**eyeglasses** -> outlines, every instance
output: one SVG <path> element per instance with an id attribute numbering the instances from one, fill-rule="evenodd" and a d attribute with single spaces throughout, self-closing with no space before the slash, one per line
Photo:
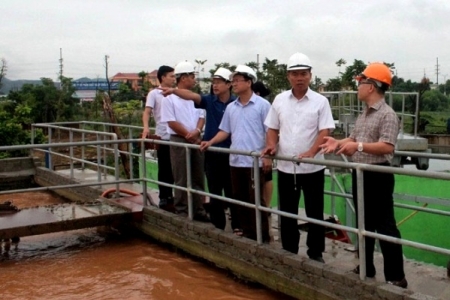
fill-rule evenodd
<path id="1" fill-rule="evenodd" d="M 362 81 L 362 80 L 358 82 L 358 86 L 365 84 L 371 84 L 372 86 L 373 82 L 367 81 Z"/>

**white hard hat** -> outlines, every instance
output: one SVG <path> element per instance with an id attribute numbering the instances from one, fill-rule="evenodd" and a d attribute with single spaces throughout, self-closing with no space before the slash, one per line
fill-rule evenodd
<path id="1" fill-rule="evenodd" d="M 182 61 L 176 65 L 174 70 L 174 74 L 178 77 L 182 74 L 185 74 L 194 73 L 194 67 L 190 62 L 186 61 Z"/>
<path id="2" fill-rule="evenodd" d="M 230 79 L 231 81 L 235 74 L 244 74 L 251 78 L 253 83 L 254 83 L 257 81 L 257 77 L 256 73 L 253 69 L 248 66 L 244 65 L 238 65 L 235 70 L 230 76 Z"/>
<path id="3" fill-rule="evenodd" d="M 216 71 L 213 76 L 213 78 L 220 78 L 225 80 L 226 81 L 230 81 L 230 76 L 232 72 L 229 70 L 225 68 L 221 67 L 219 67 Z"/>
<path id="4" fill-rule="evenodd" d="M 297 52 L 290 57 L 287 64 L 287 71 L 296 70 L 300 70 L 311 69 L 312 67 L 310 60 L 307 56 L 301 53 Z"/>

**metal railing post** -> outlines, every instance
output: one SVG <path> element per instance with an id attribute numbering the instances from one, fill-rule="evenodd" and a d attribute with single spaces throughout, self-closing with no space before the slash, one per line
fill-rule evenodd
<path id="1" fill-rule="evenodd" d="M 33 145 L 34 144 L 35 136 L 35 128 L 33 123 L 31 126 L 31 142 L 29 142 Z M 29 152 L 29 156 L 32 157 L 33 157 L 33 149 L 30 149 Z"/>
<path id="2" fill-rule="evenodd" d="M 142 188 L 142 192 L 144 199 L 144 206 L 148 206 L 149 205 L 148 201 L 147 192 L 147 182 L 145 179 L 147 178 L 147 168 L 146 164 L 145 147 L 145 143 L 143 140 L 140 142 L 141 146 L 141 162 L 142 166 L 141 170 L 142 170 L 141 175 L 142 177 L 140 178 L 145 180 L 142 180 L 141 179 Z"/>
<path id="3" fill-rule="evenodd" d="M 48 150 L 48 168 L 49 170 L 53 170 L 52 155 L 52 147 L 49 147 Z M 52 143 L 52 128 L 48 128 L 48 144 L 51 145 Z"/>
<path id="4" fill-rule="evenodd" d="M 84 164 L 85 156 L 85 146 L 83 145 L 81 149 L 81 158 L 82 160 L 81 165 L 81 169 L 84 170 L 85 168 L 85 162 Z M 83 130 L 82 135 L 82 142 L 86 141 L 85 140 L 85 133 Z M 82 128 L 80 129 L 84 130 L 84 123 L 81 124 Z"/>
<path id="5" fill-rule="evenodd" d="M 256 231 L 257 243 L 261 245 L 263 241 L 262 236 L 261 215 L 260 207 L 261 205 L 261 200 L 260 179 L 259 156 L 254 156 L 253 159 L 253 181 L 255 192 L 255 203 L 256 225 Z"/>
<path id="6" fill-rule="evenodd" d="M 365 281 L 366 277 L 366 264 L 365 241 L 365 225 L 364 202 L 364 175 L 363 171 L 360 166 L 356 167 L 357 189 L 357 209 L 358 231 L 358 241 L 359 261 L 360 279 Z"/>
<path id="7" fill-rule="evenodd" d="M 188 211 L 188 216 L 189 220 L 193 220 L 194 214 L 193 199 L 191 190 L 192 188 L 192 183 L 191 162 L 191 150 L 189 147 L 185 147 L 186 151 L 186 161 L 187 181 L 187 185 Z"/>
<path id="8" fill-rule="evenodd" d="M 74 169 L 73 162 L 73 146 L 70 146 L 69 148 L 70 154 L 69 154 L 70 172 L 70 178 L 73 179 L 74 177 L 74 172 L 73 167 Z M 73 143 L 73 133 L 72 129 L 69 129 L 69 142 L 72 143 Z"/>
<path id="9" fill-rule="evenodd" d="M 335 190 L 335 180 L 337 180 L 336 176 L 335 175 L 335 170 L 332 166 L 330 169 L 330 174 L 331 184 L 330 189 L 333 193 Z M 334 195 L 331 195 L 330 202 L 330 209 L 331 215 L 333 218 L 336 214 L 335 201 L 336 200 Z"/>
<path id="10" fill-rule="evenodd" d="M 101 154 L 101 145 L 99 144 L 97 144 L 97 178 L 98 182 L 101 182 L 102 180 L 102 171 Z M 97 134 L 97 142 L 99 139 L 99 134 Z M 101 187 L 100 185 L 99 187 Z"/>
<path id="11" fill-rule="evenodd" d="M 134 173 L 133 162 L 133 156 L 130 154 L 133 153 L 133 142 L 130 142 L 128 145 L 128 150 L 130 170 L 130 179 L 132 179 L 134 178 L 133 171 Z M 133 139 L 132 134 L 132 129 L 130 128 L 128 128 L 128 137 L 131 141 Z"/>
<path id="12" fill-rule="evenodd" d="M 120 172 L 119 163 L 119 156 L 118 145 L 116 142 L 114 145 L 114 158 L 115 176 L 115 180 L 118 181 L 119 179 Z M 116 197 L 119 197 L 120 195 L 120 184 L 118 183 L 116 183 Z M 115 141 L 117 140 L 117 136 L 116 136 L 112 139 Z"/>
<path id="13" fill-rule="evenodd" d="M 418 131 L 418 124 L 420 120 L 418 119 L 419 115 L 419 96 L 417 93 L 416 98 L 416 106 L 415 115 L 414 132 L 414 137 L 417 137 Z"/>
<path id="14" fill-rule="evenodd" d="M 105 143 L 103 146 L 103 163 L 106 167 L 107 163 L 107 159 L 106 150 L 107 145 Z M 106 181 L 107 177 L 107 170 L 108 169 L 104 168 L 104 178 Z M 106 126 L 107 125 L 103 124 L 103 132 L 106 132 Z M 107 136 L 105 135 L 103 135 L 103 140 L 105 141 L 107 140 Z"/>

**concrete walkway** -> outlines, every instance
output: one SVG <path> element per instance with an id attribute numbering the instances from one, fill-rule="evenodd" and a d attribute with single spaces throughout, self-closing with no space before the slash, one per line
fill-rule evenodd
<path id="1" fill-rule="evenodd" d="M 423 299 L 450 299 L 450 278 L 447 277 L 447 269 L 411 260 L 405 259 L 405 271 L 409 290 L 425 295 L 430 297 Z M 326 239 L 326 249 L 323 256 L 326 264 L 350 272 L 358 263 L 357 253 L 351 251 L 352 245 L 329 239 Z M 76 179 L 85 182 L 96 182 L 97 179 L 96 172 L 89 170 L 74 170 L 74 175 Z M 376 277 L 372 279 L 368 278 L 368 281 L 384 282 L 383 267 L 383 261 L 381 253 L 375 253 L 375 264 L 377 272 Z M 271 246 L 281 248 L 278 233 L 278 221 L 276 215 L 272 215 L 272 222 L 271 235 L 274 237 Z M 299 255 L 307 258 L 306 249 L 306 232 L 302 232 L 299 247 Z M 142 187 L 138 184 L 120 184 L 121 188 L 129 189 L 138 192 L 142 192 Z M 159 201 L 157 190 L 147 189 L 156 205 Z M 70 174 L 68 170 L 61 170 L 57 172 L 66 175 Z M 116 185 L 104 185 L 103 189 L 114 187 Z M 114 180 L 114 177 L 108 176 L 105 181 Z M 224 229 L 231 232 L 230 224 Z M 304 214 L 303 210 L 299 208 L 299 214 Z"/>

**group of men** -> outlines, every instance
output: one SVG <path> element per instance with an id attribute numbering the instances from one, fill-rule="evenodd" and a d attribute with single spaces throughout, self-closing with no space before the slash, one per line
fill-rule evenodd
<path id="1" fill-rule="evenodd" d="M 199 149 L 190 149 L 190 161 L 193 189 L 204 190 L 204 174 L 206 174 L 209 192 L 249 203 L 255 204 L 255 186 L 254 157 L 207 150 L 211 146 L 227 148 L 240 151 L 262 153 L 258 158 L 260 191 L 263 191 L 266 175 L 272 172 L 271 156 L 275 155 L 304 158 L 324 159 L 324 153 L 334 153 L 352 156 L 354 162 L 382 165 L 390 165 L 398 132 L 398 119 L 394 111 L 385 103 L 384 94 L 391 84 L 391 71 L 383 64 L 371 63 L 357 79 L 358 83 L 358 98 L 366 104 L 366 108 L 357 121 L 354 132 L 346 139 L 338 141 L 329 136 L 335 126 L 328 99 L 309 88 L 312 75 L 312 65 L 309 58 L 301 53 L 295 53 L 288 59 L 286 76 L 292 88 L 276 96 L 272 104 L 254 92 L 257 80 L 256 72 L 248 66 L 238 65 L 234 72 L 220 67 L 212 77 L 212 94 L 200 95 L 191 91 L 195 84 L 194 66 L 187 61 L 179 63 L 174 69 L 165 65 L 158 69 L 159 88 L 149 93 L 143 118 L 144 127 L 143 138 L 149 133 L 149 119 L 152 112 L 156 123 L 156 132 L 162 139 L 183 144 L 187 143 L 200 145 Z M 305 163 L 296 164 L 290 161 L 278 160 L 278 204 L 281 211 L 297 214 L 302 190 L 307 217 L 323 221 L 325 166 Z M 366 229 L 395 237 L 401 237 L 395 222 L 393 210 L 393 195 L 394 181 L 392 174 L 364 172 L 364 200 Z M 225 207 L 230 207 L 233 233 L 256 240 L 256 215 L 254 209 L 227 203 L 211 197 L 209 218 L 203 206 L 203 198 L 194 193 L 194 219 L 204 221 L 210 220 L 217 228 L 224 229 L 226 224 Z M 177 145 L 161 146 L 157 151 L 159 172 L 157 180 L 187 187 L 186 149 Z M 406 288 L 401 245 L 385 242 L 380 242 L 385 261 L 384 273 L 387 282 Z M 174 197 L 170 188 L 160 186 L 160 207 L 183 215 L 187 214 L 187 193 L 176 188 Z M 300 236 L 296 219 L 281 217 L 280 237 L 284 249 L 293 253 L 298 253 Z M 324 263 L 322 254 L 325 249 L 325 230 L 322 226 L 310 224 L 307 241 L 309 259 Z M 368 278 L 376 275 L 373 261 L 374 239 L 366 237 L 366 261 Z M 270 241 L 268 213 L 261 212 L 262 239 L 265 243 Z M 271 201 L 263 192 L 259 201 L 263 207 Z M 353 176 L 353 192 L 356 205 L 356 176 Z M 353 272 L 359 273 L 359 266 Z M 175 80 L 177 88 L 173 87 Z"/>

